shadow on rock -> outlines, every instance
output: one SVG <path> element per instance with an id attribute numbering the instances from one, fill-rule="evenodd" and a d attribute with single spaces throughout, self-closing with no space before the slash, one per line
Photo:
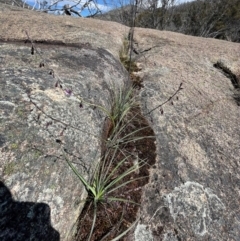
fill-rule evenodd
<path id="1" fill-rule="evenodd" d="M 43 203 L 25 202 L 18 202 L 13 200 L 11 193 L 4 183 L 0 181 L 0 241 L 25 241 L 30 240 L 41 241 L 45 240 L 58 241 L 60 240 L 60 236 L 58 232 L 51 226 L 50 213 L 50 208 L 47 204 Z"/>

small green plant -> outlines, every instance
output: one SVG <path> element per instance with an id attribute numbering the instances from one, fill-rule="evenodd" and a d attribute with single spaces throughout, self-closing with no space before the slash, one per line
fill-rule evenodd
<path id="1" fill-rule="evenodd" d="M 140 133 L 149 127 L 144 126 L 139 128 L 135 128 L 134 121 L 138 121 L 139 110 L 139 106 L 134 93 L 134 88 L 131 84 L 125 83 L 124 87 L 112 86 L 111 87 L 109 102 L 110 109 L 107 107 L 90 103 L 79 97 L 80 103 L 90 105 L 96 107 L 105 113 L 111 126 L 107 133 L 106 138 L 101 140 L 104 146 L 102 150 L 102 157 L 93 174 L 89 182 L 83 175 L 82 175 L 65 155 L 65 159 L 70 167 L 84 186 L 88 193 L 88 197 L 87 201 L 89 208 L 93 206 L 93 215 L 88 238 L 84 237 L 84 240 L 91 240 L 94 234 L 95 227 L 99 210 L 99 206 L 107 206 L 112 202 L 122 203 L 138 205 L 137 203 L 130 199 L 121 198 L 116 190 L 124 190 L 126 186 L 140 179 L 146 178 L 146 175 L 138 175 L 140 170 L 146 162 L 137 157 L 135 162 L 132 160 L 136 157 L 129 150 L 129 146 L 134 145 L 137 141 L 148 138 L 152 138 L 152 136 L 144 136 Z M 112 240 L 118 240 L 129 230 L 129 227 L 122 232 L 118 232 L 117 236 Z M 130 227 L 132 228 L 135 224 L 135 221 Z M 129 165 L 126 169 L 126 163 Z M 84 223 L 83 219 L 80 223 Z M 118 223 L 122 223 L 121 219 Z"/>
<path id="2" fill-rule="evenodd" d="M 12 151 L 14 148 L 15 150 L 18 149 L 18 144 L 16 143 L 12 143 L 11 146 Z"/>
<path id="3" fill-rule="evenodd" d="M 146 178 L 146 175 L 135 176 L 135 174 L 139 174 L 139 171 L 146 163 L 138 157 L 136 162 L 133 162 L 133 154 L 128 151 L 129 144 L 131 145 L 139 140 L 147 138 L 152 138 L 152 136 L 142 136 L 141 133 L 147 127 L 145 126 L 135 129 L 133 122 L 137 120 L 137 115 L 140 114 L 136 111 L 139 106 L 134 93 L 134 88 L 132 85 L 126 84 L 121 88 L 112 85 L 109 101 L 110 110 L 106 107 L 90 103 L 78 97 L 81 103 L 94 106 L 103 111 L 110 121 L 111 129 L 107 134 L 106 139 L 101 140 L 104 144 L 105 148 L 102 151 L 102 157 L 99 163 L 96 167 L 91 179 L 89 181 L 82 175 L 65 155 L 65 159 L 70 167 L 84 186 L 88 193 L 88 197 L 87 201 L 89 205 L 93 207 L 93 216 L 91 226 L 91 230 L 89 231 L 88 240 L 92 239 L 97 218 L 97 214 L 99 209 L 99 205 L 104 206 L 109 204 L 112 202 L 124 202 L 139 205 L 130 199 L 125 199 L 119 196 L 115 192 L 121 188 L 124 189 L 127 185 L 140 179 Z M 112 240 L 118 240 L 129 230 L 128 228 Z M 135 226 L 135 222 L 130 226 L 131 227 Z M 126 162 L 129 165 L 126 169 Z M 83 219 L 80 223 L 84 223 Z"/>
<path id="4" fill-rule="evenodd" d="M 130 42 L 126 37 L 123 42 L 123 45 L 119 52 L 119 57 L 121 62 L 126 69 L 129 73 L 136 72 L 139 70 L 139 69 L 136 63 L 133 59 L 130 58 Z"/>
<path id="5" fill-rule="evenodd" d="M 111 94 L 111 111 L 110 118 L 113 122 L 114 126 L 117 126 L 118 123 L 121 123 L 130 111 L 132 109 L 137 105 L 136 99 L 135 99 L 133 91 L 134 91 L 133 87 L 126 84 L 124 87 L 119 89 L 119 91 L 117 90 L 113 90 Z"/>
<path id="6" fill-rule="evenodd" d="M 90 103 L 79 96 L 78 97 L 81 103 L 96 107 L 105 113 L 108 118 L 109 118 L 114 129 L 118 126 L 118 128 L 120 123 L 123 123 L 124 118 L 126 118 L 126 117 L 130 111 L 132 109 L 138 105 L 138 104 L 135 97 L 134 96 L 134 89 L 130 82 L 130 84 L 126 84 L 122 87 L 117 87 L 114 85 L 111 86 L 111 91 L 109 101 L 110 110 L 106 107 L 94 103 Z"/>
<path id="7" fill-rule="evenodd" d="M 119 197 L 111 196 L 116 190 L 136 180 L 145 177 L 140 177 L 132 179 L 125 178 L 130 176 L 145 164 L 143 160 L 140 163 L 133 165 L 121 172 L 121 170 L 128 159 L 128 156 L 124 157 L 119 163 L 115 163 L 115 159 L 119 153 L 117 148 L 113 152 L 109 151 L 105 154 L 101 161 L 97 166 L 93 175 L 93 178 L 89 181 L 83 176 L 71 162 L 68 158 L 64 152 L 64 156 L 68 164 L 72 170 L 76 175 L 84 186 L 88 193 L 88 200 L 93 206 L 93 217 L 92 226 L 87 240 L 91 240 L 96 221 L 97 215 L 98 206 L 105 203 L 105 204 L 109 203 L 113 201 L 120 202 L 125 202 L 137 204 L 130 200 L 124 199 Z M 122 237 L 121 233 L 118 237 Z M 116 237 L 114 240 L 118 240 Z"/>
<path id="8" fill-rule="evenodd" d="M 148 138 L 154 138 L 154 136 L 143 136 L 142 137 L 141 132 L 145 130 L 149 126 L 144 126 L 135 130 L 129 131 L 130 128 L 132 128 L 134 119 L 138 119 L 136 115 L 131 116 L 133 117 L 128 117 L 128 119 L 118 123 L 114 129 L 109 133 L 109 137 L 106 141 L 106 145 L 107 149 L 116 148 L 124 154 L 126 151 L 124 150 L 124 146 L 128 145 L 129 143 L 133 143 L 140 140 Z"/>

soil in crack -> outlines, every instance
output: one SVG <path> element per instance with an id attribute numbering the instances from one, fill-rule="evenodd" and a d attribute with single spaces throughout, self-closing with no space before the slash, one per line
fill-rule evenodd
<path id="1" fill-rule="evenodd" d="M 134 134 L 133 139 L 137 137 L 141 137 L 141 139 L 136 141 L 137 140 L 122 145 L 114 160 L 113 167 L 127 156 L 129 156 L 124 163 L 118 170 L 116 175 L 119 175 L 136 163 L 137 158 L 140 160 L 144 160 L 144 165 L 128 176 L 123 179 L 118 185 L 129 180 L 134 180 L 111 193 L 111 196 L 131 201 L 132 202 L 112 201 L 108 201 L 106 196 L 105 202 L 97 206 L 97 217 L 91 241 L 111 240 L 129 228 L 136 219 L 142 194 L 142 190 L 144 186 L 148 181 L 149 175 L 149 168 L 155 163 L 156 153 L 155 139 L 153 131 L 146 120 L 141 114 L 140 108 L 136 107 L 131 112 L 130 122 L 126 126 L 124 133 L 120 134 L 125 137 L 127 133 L 132 133 L 137 130 L 141 130 Z M 92 226 L 94 209 L 92 201 L 87 201 L 82 211 L 78 220 L 78 230 L 74 240 L 81 241 L 87 241 Z M 124 237 L 119 240 L 125 240 Z"/>

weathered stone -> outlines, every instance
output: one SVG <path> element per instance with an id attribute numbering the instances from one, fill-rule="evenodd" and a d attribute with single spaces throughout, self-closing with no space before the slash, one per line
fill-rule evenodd
<path id="1" fill-rule="evenodd" d="M 146 224 L 156 240 L 239 240 L 240 234 L 239 205 L 240 177 L 239 173 L 240 167 L 240 131 L 239 127 L 240 113 L 240 108 L 234 97 L 235 88 L 230 80 L 220 71 L 214 67 L 215 62 L 222 61 L 236 76 L 240 71 L 240 44 L 233 43 L 211 39 L 197 38 L 169 32 L 163 32 L 144 29 L 135 29 L 135 39 L 139 52 L 146 50 L 143 54 L 137 57 L 139 62 L 144 66 L 141 73 L 144 77 L 144 87 L 141 92 L 142 108 L 155 132 L 157 140 L 157 160 L 155 169 L 152 169 L 151 180 L 146 189 L 142 204 L 142 224 Z M 151 112 L 157 106 L 169 99 L 179 87 L 181 82 L 183 88 L 178 94 L 164 105 Z"/>
<path id="2" fill-rule="evenodd" d="M 0 40 L 11 41 L 25 41 L 27 38 L 25 30 L 27 31 L 32 40 L 40 42 L 48 42 L 62 43 L 63 45 L 88 43 L 95 47 L 103 48 L 113 54 L 117 59 L 119 51 L 122 46 L 123 39 L 128 36 L 129 28 L 120 24 L 116 23 L 102 21 L 100 20 L 80 18 L 75 18 L 68 16 L 59 16 L 49 15 L 45 13 L 33 11 L 16 7 L 3 4 L 0 3 L 0 20 L 1 24 L 0 35 Z"/>
<path id="3" fill-rule="evenodd" d="M 44 220 L 48 220 L 50 211 L 53 228 L 60 232 L 61 240 L 65 240 L 79 215 L 86 193 L 83 187 L 64 159 L 63 152 L 68 153 L 70 158 L 76 165 L 81 173 L 85 175 L 87 179 L 91 178 L 91 171 L 98 160 L 101 150 L 101 139 L 103 122 L 106 116 L 102 111 L 82 101 L 82 109 L 78 96 L 88 102 L 103 106 L 106 110 L 110 110 L 110 92 L 113 87 L 122 86 L 127 75 L 119 61 L 115 60 L 111 54 L 102 48 L 93 48 L 89 45 L 81 47 L 65 47 L 54 45 L 36 45 L 37 50 L 45 60 L 45 67 L 39 68 L 39 64 L 42 60 L 38 54 L 31 55 L 31 45 L 0 43 L 1 60 L 0 87 L 0 104 L 1 108 L 0 128 L 1 132 L 0 143 L 0 173 L 1 179 L 13 195 L 14 203 L 23 203 L 12 207 L 12 212 L 16 213 L 18 207 L 25 206 L 24 213 L 26 220 L 20 220 L 27 225 L 32 206 L 43 204 L 49 206 Z M 7 240 L 12 236 L 14 240 L 28 240 L 39 233 L 45 231 L 37 230 L 34 234 L 22 229 L 25 225 L 12 227 L 15 231 L 10 230 L 7 222 L 6 226 L 1 226 L 0 233 L 8 234 L 3 240 Z M 18 228 L 24 235 L 25 239 L 20 239 Z M 34 224 L 37 229 L 46 227 Z M 34 220 L 39 220 L 37 211 Z M 24 205 L 24 202 L 31 202 L 31 205 Z M 39 240 L 48 240 L 47 236 Z M 68 95 L 70 89 L 72 94 Z"/>
<path id="4" fill-rule="evenodd" d="M 150 231 L 149 233 L 147 226 L 142 224 L 138 224 L 136 227 L 134 234 L 134 236 L 135 240 L 139 241 L 143 240 L 143 241 L 147 240 L 149 241 L 153 241 L 153 235 L 152 235 Z"/>

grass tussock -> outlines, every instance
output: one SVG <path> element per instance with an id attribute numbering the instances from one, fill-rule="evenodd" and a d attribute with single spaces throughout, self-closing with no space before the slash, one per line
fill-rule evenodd
<path id="1" fill-rule="evenodd" d="M 111 127 L 106 129 L 105 137 L 102 141 L 101 159 L 96 167 L 90 180 L 85 179 L 84 177 L 71 162 L 65 154 L 65 158 L 69 166 L 76 175 L 87 191 L 88 195 L 82 212 L 79 217 L 77 231 L 75 240 L 93 241 L 100 240 L 118 240 L 135 225 L 136 216 L 141 196 L 141 188 L 147 183 L 148 177 L 148 171 L 149 159 L 149 147 L 153 148 L 150 155 L 155 155 L 155 145 L 153 144 L 154 136 L 152 131 L 145 120 L 141 115 L 140 110 L 134 92 L 134 87 L 127 84 L 121 88 L 112 87 L 110 98 L 111 111 L 102 106 L 96 106 L 107 115 L 108 125 Z M 155 158 L 150 159 L 155 161 Z"/>
<path id="2" fill-rule="evenodd" d="M 121 62 L 126 69 L 129 73 L 136 72 L 140 71 L 136 63 L 133 59 L 130 58 L 130 44 L 129 40 L 125 39 L 124 39 L 122 48 L 121 49 L 119 52 L 119 57 Z"/>

